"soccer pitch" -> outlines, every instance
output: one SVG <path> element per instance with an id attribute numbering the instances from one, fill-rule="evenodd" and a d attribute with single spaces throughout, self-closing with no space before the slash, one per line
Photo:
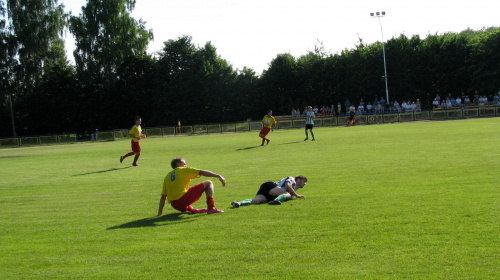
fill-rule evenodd
<path id="1" fill-rule="evenodd" d="M 500 117 L 454 121 L 405 123 L 348 127 L 315 128 L 316 141 L 303 141 L 305 135 L 302 129 L 276 131 L 269 134 L 270 144 L 261 148 L 258 132 L 144 139 L 141 143 L 142 153 L 138 167 L 131 167 L 132 156 L 120 164 L 119 157 L 130 150 L 130 141 L 121 141 L 0 149 L 1 178 L 0 193 L 0 274 L 2 279 L 498 279 L 500 275 L 500 156 Z M 166 205 L 163 217 L 155 218 L 163 179 L 171 169 L 169 160 L 180 156 L 186 159 L 186 165 L 219 173 L 227 179 L 226 188 L 214 177 L 216 207 L 226 211 L 221 214 L 183 214 Z M 280 206 L 254 205 L 232 209 L 229 202 L 253 197 L 262 182 L 300 174 L 308 176 L 308 184 L 297 192 L 307 197 L 285 202 Z M 194 207 L 205 208 L 204 194 Z M 208 179 L 203 176 L 190 184 Z"/>

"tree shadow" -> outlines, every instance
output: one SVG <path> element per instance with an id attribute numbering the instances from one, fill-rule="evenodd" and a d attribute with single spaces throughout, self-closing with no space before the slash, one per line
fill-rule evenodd
<path id="1" fill-rule="evenodd" d="M 194 221 L 193 218 L 201 216 L 200 214 L 184 213 L 177 212 L 179 213 L 172 213 L 158 217 L 151 217 L 129 222 L 120 225 L 114 226 L 107 228 L 107 230 L 122 229 L 131 228 L 150 227 L 170 225 L 179 223 L 183 223 L 190 222 Z M 162 222 L 176 222 L 174 223 L 160 223 Z"/>
<path id="2" fill-rule="evenodd" d="M 75 176 L 80 176 L 93 174 L 104 173 L 114 171 L 121 170 L 129 168 L 133 167 L 132 166 L 128 166 L 126 167 L 116 168 L 112 168 L 110 169 L 97 171 L 84 173 L 72 175 Z"/>

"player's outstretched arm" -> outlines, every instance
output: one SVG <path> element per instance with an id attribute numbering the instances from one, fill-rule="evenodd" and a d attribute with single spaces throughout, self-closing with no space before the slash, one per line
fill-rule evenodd
<path id="1" fill-rule="evenodd" d="M 162 195 L 160 199 L 158 211 L 158 214 L 155 216 L 157 217 L 161 216 L 164 208 L 167 196 L 166 195 Z"/>
<path id="2" fill-rule="evenodd" d="M 305 198 L 305 196 L 297 194 L 293 188 L 291 184 L 292 183 L 286 182 L 285 187 L 286 187 L 288 192 L 293 196 L 291 197 L 296 196 L 298 198 Z"/>
<path id="3" fill-rule="evenodd" d="M 224 177 L 220 175 L 207 170 L 200 170 L 199 175 L 207 177 L 217 177 L 221 182 L 223 187 L 225 186 L 226 182 Z"/>

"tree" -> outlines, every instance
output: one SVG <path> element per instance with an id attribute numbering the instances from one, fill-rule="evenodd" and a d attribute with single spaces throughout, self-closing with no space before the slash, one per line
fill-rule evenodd
<path id="1" fill-rule="evenodd" d="M 136 56 L 141 56 L 145 54 L 149 41 L 153 39 L 153 35 L 152 30 L 146 30 L 144 21 L 141 20 L 137 21 L 129 15 L 135 6 L 135 0 L 88 0 L 87 5 L 82 8 L 82 13 L 78 16 L 70 16 L 70 30 L 75 37 L 76 44 L 76 48 L 74 52 L 75 61 L 78 73 L 84 77 L 86 81 L 103 81 L 107 86 L 112 80 L 112 76 L 124 60 L 129 57 Z"/>
<path id="2" fill-rule="evenodd" d="M 66 57 L 64 49 L 64 42 L 62 38 L 64 29 L 67 25 L 67 15 L 64 11 L 64 5 L 58 5 L 58 0 L 8 0 L 8 14 L 10 18 L 10 26 L 16 39 L 17 47 L 17 56 L 20 62 L 20 66 L 17 71 L 17 78 L 21 87 L 25 89 L 29 89 L 35 86 L 38 81 L 43 77 L 44 70 L 56 65 L 66 65 Z"/>
<path id="3" fill-rule="evenodd" d="M 11 135 L 11 131 L 4 129 L 0 132 L 0 136 L 16 136 L 14 121 L 14 114 L 12 111 L 13 105 L 12 94 L 14 91 L 14 69 L 18 66 L 16 58 L 17 48 L 17 44 L 14 36 L 6 25 L 7 20 L 5 16 L 6 9 L 5 8 L 5 1 L 0 0 L 0 76 L 0 112 L 2 112 L 0 116 L 0 127 L 8 127 L 12 125 L 13 130 Z"/>

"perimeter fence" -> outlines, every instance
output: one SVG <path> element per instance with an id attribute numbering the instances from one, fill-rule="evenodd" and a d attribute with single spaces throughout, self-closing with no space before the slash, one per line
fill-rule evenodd
<path id="1" fill-rule="evenodd" d="M 450 110 L 441 110 L 401 113 L 359 115 L 356 124 L 361 125 L 420 121 L 447 120 L 452 120 L 487 117 L 496 117 L 500 116 L 500 106 L 486 106 L 488 107 L 465 108 Z M 196 135 L 222 133 L 232 133 L 253 131 L 257 131 L 261 129 L 262 125 L 261 121 L 248 121 L 244 122 L 213 124 L 201 124 L 197 125 L 176 127 L 172 126 L 164 127 L 156 127 L 144 128 L 143 131 L 148 137 L 162 137 L 188 135 L 186 136 Z M 59 144 L 68 143 L 76 143 L 78 139 L 76 134 L 63 134 L 61 135 L 48 135 L 4 138 L 0 139 L 0 147 L 26 146 Z M 129 138 L 128 129 L 118 129 L 110 131 L 99 131 L 91 135 L 91 141 L 111 141 Z M 349 116 L 318 116 L 314 121 L 314 127 L 328 127 L 343 126 L 347 124 Z M 305 117 L 292 118 L 291 116 L 276 116 L 277 124 L 276 129 L 293 129 L 304 128 L 305 124 Z"/>

